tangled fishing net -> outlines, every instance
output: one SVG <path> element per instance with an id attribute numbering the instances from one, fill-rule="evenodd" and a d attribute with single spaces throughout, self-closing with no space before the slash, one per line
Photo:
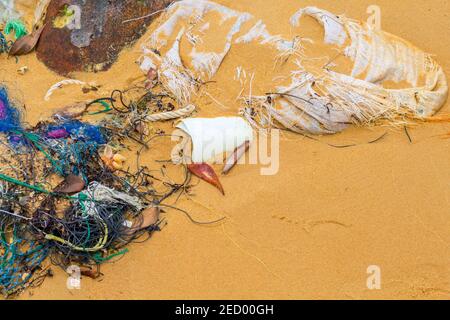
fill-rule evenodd
<path id="1" fill-rule="evenodd" d="M 157 70 L 161 83 L 183 104 L 189 103 L 199 84 L 209 82 L 218 71 L 233 46 L 251 43 L 256 44 L 264 51 L 273 51 L 273 61 L 293 59 L 289 74 L 284 76 L 290 80 L 284 85 L 275 87 L 269 92 L 244 97 L 241 113 L 255 127 L 269 128 L 276 126 L 302 133 L 325 134 L 340 132 L 351 124 L 366 125 L 386 121 L 391 125 L 403 124 L 409 120 L 426 119 L 436 113 L 446 101 L 448 90 L 446 78 L 442 68 L 435 62 L 430 54 L 425 53 L 405 40 L 366 24 L 313 7 L 307 7 L 296 12 L 290 19 L 290 25 L 300 33 L 299 22 L 306 16 L 313 18 L 323 27 L 325 35 L 324 42 L 354 64 L 350 74 L 332 71 L 332 60 L 320 66 L 311 66 L 311 60 L 319 60 L 325 57 L 309 57 L 304 53 L 306 43 L 314 44 L 312 40 L 295 37 L 292 41 L 270 33 L 262 20 L 257 20 L 250 14 L 236 11 L 209 1 L 199 0 L 184 0 L 173 4 L 167 11 L 160 25 L 145 44 L 140 62 L 142 71 Z M 398 88 L 390 88 L 388 82 L 400 84 Z"/>

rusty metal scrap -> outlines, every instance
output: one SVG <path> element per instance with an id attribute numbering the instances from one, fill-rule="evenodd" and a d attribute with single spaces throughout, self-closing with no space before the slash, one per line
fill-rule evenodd
<path id="1" fill-rule="evenodd" d="M 157 13 L 171 4 L 174 0 L 117 0 L 113 1 L 105 0 L 52 0 L 48 6 L 45 20 L 46 26 L 41 36 L 37 49 L 37 56 L 47 67 L 59 74 L 67 76 L 70 72 L 81 71 L 103 71 L 109 69 L 116 59 L 123 48 L 132 44 L 141 37 L 150 23 L 157 17 Z M 74 15 L 74 22 L 63 27 L 56 25 L 55 20 L 67 13 L 71 9 L 69 15 Z M 134 18 L 145 17 L 141 19 Z"/>

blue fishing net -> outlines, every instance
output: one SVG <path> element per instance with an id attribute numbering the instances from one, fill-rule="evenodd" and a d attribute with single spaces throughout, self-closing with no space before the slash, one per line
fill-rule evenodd
<path id="1" fill-rule="evenodd" d="M 73 140 L 89 142 L 95 143 L 101 145 L 106 143 L 106 139 L 99 126 L 97 126 L 76 120 L 70 120 L 72 121 L 67 121 L 61 124 L 49 126 L 47 130 L 47 138 L 49 133 L 56 132 L 61 132 L 65 131 Z M 61 136 L 64 138 L 64 135 Z"/>
<path id="2" fill-rule="evenodd" d="M 88 182 L 87 176 L 90 165 L 96 165 L 100 145 L 107 143 L 106 135 L 102 133 L 101 127 L 74 120 L 48 125 L 43 128 L 30 130 L 21 127 L 19 114 L 16 109 L 12 108 L 7 96 L 6 92 L 3 88 L 0 92 L 1 105 L 0 112 L 0 132 L 5 133 L 11 146 L 15 150 L 22 148 L 27 152 L 42 152 L 51 164 L 51 170 L 61 176 L 66 176 L 70 174 L 81 175 Z M 0 222 L 0 290 L 6 297 L 20 292 L 32 283 L 36 278 L 35 273 L 40 270 L 43 262 L 49 255 L 48 242 L 28 240 L 21 231 L 25 224 L 8 222 L 4 215 Z M 0 213 L 10 211 L 5 209 L 0 206 Z"/>
<path id="3" fill-rule="evenodd" d="M 91 182 L 97 181 L 106 187 L 126 193 L 138 198 L 143 205 L 148 203 L 147 194 L 134 186 L 137 182 L 132 185 L 132 181 L 148 181 L 148 177 L 143 168 L 137 177 L 124 171 L 122 177 L 107 169 L 100 158 L 99 149 L 102 145 L 113 142 L 117 143 L 113 132 L 104 127 L 75 120 L 58 119 L 51 122 L 41 122 L 33 128 L 22 125 L 20 109 L 14 108 L 4 88 L 0 87 L 0 136 L 8 138 L 8 143 L 0 143 L 8 148 L 8 156 L 3 161 L 11 168 L 0 174 L 0 291 L 7 296 L 18 294 L 27 288 L 39 285 L 38 282 L 45 278 L 46 273 L 42 265 L 49 256 L 53 264 L 65 267 L 74 262 L 86 265 L 98 265 L 127 252 L 123 247 L 148 232 L 159 230 L 159 223 L 131 233 L 129 229 L 124 227 L 124 221 L 144 218 L 140 209 L 129 203 L 113 203 L 99 199 L 89 199 L 95 195 Z M 82 177 L 87 188 L 83 194 L 70 196 L 58 190 L 52 181 L 56 173 L 63 179 L 72 174 Z M 96 215 L 87 215 L 87 203 L 95 204 Z M 143 182 L 142 186 L 149 186 Z"/>
<path id="4" fill-rule="evenodd" d="M 48 248 L 34 241 L 22 239 L 18 236 L 18 227 L 14 227 L 10 240 L 6 235 L 7 231 L 2 228 L 0 232 L 0 288 L 2 293 L 6 296 L 8 296 L 18 292 L 26 287 L 34 277 L 35 273 L 39 270 L 42 263 L 47 257 L 49 252 Z"/>
<path id="5" fill-rule="evenodd" d="M 17 130 L 21 129 L 20 113 L 17 109 L 12 106 L 10 101 L 5 88 L 0 87 L 0 132 L 7 133 Z"/>
<path id="6" fill-rule="evenodd" d="M 19 113 L 11 105 L 4 89 L 0 91 L 1 104 L 0 109 L 0 131 L 6 134 L 11 147 L 15 150 L 22 148 L 27 152 L 42 152 L 51 165 L 51 171 L 62 176 L 73 174 L 82 176 L 87 184 L 89 166 L 96 165 L 100 145 L 107 143 L 106 135 L 102 133 L 101 127 L 74 120 L 48 125 L 43 128 L 30 130 L 21 127 Z M 7 215 L 0 215 L 0 290 L 6 297 L 20 292 L 33 283 L 36 278 L 35 273 L 40 270 L 43 262 L 49 255 L 48 242 L 28 240 L 21 231 L 25 224 L 8 222 Z M 10 211 L 8 207 L 4 210 L 0 205 L 0 213 Z"/>
<path id="7" fill-rule="evenodd" d="M 0 54 L 9 52 L 10 47 L 11 43 L 12 42 L 8 42 L 2 32 L 0 32 Z"/>
<path id="8" fill-rule="evenodd" d="M 100 146 L 106 144 L 108 140 L 101 127 L 76 120 L 67 120 L 59 123 L 47 125 L 46 128 L 35 131 L 25 130 L 21 124 L 21 116 L 18 110 L 12 106 L 5 88 L 0 87 L 0 133 L 6 134 L 9 142 L 16 152 L 33 152 L 36 148 L 43 153 L 50 160 L 54 167 L 54 171 L 63 177 L 72 174 L 85 176 L 86 172 L 86 159 L 94 159 Z"/>
<path id="9" fill-rule="evenodd" d="M 70 142 L 66 139 L 62 139 L 60 140 L 48 142 L 48 148 L 53 156 L 59 172 L 62 176 L 66 176 L 70 174 L 80 175 L 85 179 L 87 172 L 87 165 L 86 161 L 94 161 L 99 149 L 99 145 L 95 142 L 84 141 Z"/>
<path id="10" fill-rule="evenodd" d="M 85 177 L 87 168 L 86 159 L 95 160 L 100 146 L 107 143 L 106 137 L 102 132 L 101 127 L 75 120 L 71 120 L 58 124 L 48 126 L 43 135 L 43 142 L 54 157 L 57 164 L 62 175 L 74 174 Z"/>

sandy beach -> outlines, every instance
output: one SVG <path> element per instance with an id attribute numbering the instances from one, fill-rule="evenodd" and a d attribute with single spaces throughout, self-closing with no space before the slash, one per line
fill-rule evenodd
<path id="1" fill-rule="evenodd" d="M 19 299 L 448 299 L 450 295 L 450 139 L 444 138 L 450 131 L 450 123 L 420 123 L 408 129 L 411 141 L 402 128 L 379 126 L 368 128 L 351 128 L 338 135 L 319 137 L 317 142 L 292 133 L 283 132 L 281 136 L 279 173 L 272 176 L 260 175 L 260 165 L 241 165 L 221 180 L 226 192 L 225 197 L 205 183 L 195 184 L 193 197 L 181 197 L 177 205 L 199 220 L 209 221 L 227 217 L 223 223 L 207 226 L 195 225 L 179 212 L 168 210 L 163 216 L 168 224 L 147 242 L 131 244 L 129 252 L 119 260 L 102 266 L 101 271 L 104 275 L 100 280 L 82 279 L 80 291 L 66 288 L 67 273 L 53 266 L 54 277 L 45 280 L 41 287 L 26 291 Z M 135 62 L 139 56 L 142 43 L 152 33 L 153 24 L 145 35 L 131 48 L 126 48 L 109 71 L 97 73 L 80 73 L 73 75 L 76 79 L 101 85 L 100 91 L 84 94 L 75 86 L 54 94 L 49 102 L 42 99 L 51 85 L 64 78 L 48 70 L 36 57 L 35 53 L 19 58 L 19 63 L 0 55 L 0 81 L 11 90 L 12 95 L 26 106 L 26 122 L 34 124 L 49 117 L 56 109 L 73 101 L 93 99 L 145 79 Z M 433 56 L 444 68 L 446 75 L 450 77 L 450 18 L 450 2 L 443 0 L 378 0 L 376 4 L 382 8 L 382 29 L 410 41 Z M 368 0 L 321 1 L 216 0 L 220 3 L 263 19 L 272 33 L 293 37 L 287 18 L 302 6 L 313 5 L 360 20 L 367 20 L 367 7 L 376 3 Z M 195 102 L 200 108 L 199 116 L 215 116 L 237 113 L 234 104 L 237 87 L 222 85 L 230 75 L 233 62 L 240 59 L 240 48 L 233 48 L 216 77 L 217 82 L 207 86 L 208 95 L 199 96 Z M 159 139 L 142 157 L 142 163 L 152 167 L 156 159 L 169 158 L 171 144 Z M 381 271 L 381 290 L 371 290 L 366 286 L 368 266 L 379 266 Z M 30 20 L 34 9 L 34 1 L 17 1 Z M 256 50 L 253 54 L 256 65 L 265 55 Z M 25 75 L 18 75 L 16 69 L 26 65 L 29 70 Z M 450 115 L 448 102 L 438 115 Z M 329 144 L 357 146 L 347 148 L 333 148 Z M 135 160 L 131 150 L 128 155 L 130 166 Z M 385 134 L 384 138 L 374 143 L 368 143 Z M 252 90 L 262 91 L 266 88 L 262 85 Z M 231 106 L 226 111 L 220 105 Z"/>

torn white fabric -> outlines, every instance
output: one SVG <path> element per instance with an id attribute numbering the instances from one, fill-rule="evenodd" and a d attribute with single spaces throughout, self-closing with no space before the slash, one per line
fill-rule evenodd
<path id="1" fill-rule="evenodd" d="M 295 25 L 298 17 L 304 14 L 310 15 L 325 26 L 325 41 L 342 46 L 349 37 L 350 44 L 342 50 L 354 63 L 352 74 L 348 76 L 324 69 L 320 78 L 314 77 L 304 83 L 294 78 L 293 90 L 281 87 L 281 91 L 286 93 L 301 89 L 306 93 L 300 96 L 309 102 L 302 101 L 296 101 L 303 106 L 299 108 L 309 114 L 305 109 L 310 109 L 310 105 L 322 105 L 321 110 L 327 110 L 328 117 L 336 126 L 330 130 L 335 133 L 342 129 L 341 123 L 351 123 L 355 121 L 362 123 L 367 123 L 382 118 L 395 120 L 399 116 L 429 117 L 436 113 L 445 103 L 448 93 L 448 86 L 443 69 L 433 60 L 431 56 L 401 38 L 382 31 L 372 29 L 369 25 L 360 23 L 346 18 L 337 16 L 317 8 L 306 8 L 295 14 L 291 22 Z M 412 87 L 404 89 L 387 89 L 382 86 L 385 81 L 406 82 Z M 321 118 L 319 113 L 313 111 L 312 116 L 319 120 L 325 130 L 329 130 L 329 124 Z M 322 93 L 311 89 L 312 82 L 320 88 Z M 364 81 L 354 78 L 366 74 Z M 424 83 L 419 86 L 421 79 Z"/>
<path id="2" fill-rule="evenodd" d="M 434 115 L 445 103 L 448 93 L 448 84 L 443 70 L 432 57 L 405 40 L 380 30 L 375 30 L 369 25 L 314 7 L 307 7 L 299 10 L 288 20 L 297 31 L 303 16 L 311 16 L 324 28 L 324 43 L 334 46 L 354 63 L 350 74 L 337 73 L 325 67 L 313 72 L 305 69 L 300 58 L 290 75 L 291 82 L 289 86 L 274 88 L 269 100 L 266 96 L 249 96 L 241 114 L 252 124 L 279 126 L 298 132 L 329 134 L 341 131 L 351 124 L 370 124 L 383 119 L 395 124 L 407 119 L 424 118 Z M 230 50 L 233 44 L 257 43 L 264 47 L 274 49 L 280 53 L 274 60 L 285 54 L 297 50 L 305 39 L 297 37 L 290 41 L 270 33 L 264 21 L 256 19 L 247 13 L 238 11 L 204 0 L 185 0 L 174 3 L 166 12 L 161 23 L 143 49 L 141 68 L 145 71 L 154 66 L 158 71 L 162 83 L 181 103 L 189 103 L 199 84 L 209 81 L 214 77 Z M 222 45 L 218 48 L 214 30 L 226 30 L 221 35 Z M 189 53 L 181 58 L 181 43 L 186 38 L 190 46 L 182 48 Z M 402 89 L 391 89 L 385 84 L 390 81 L 402 85 Z M 209 14 L 221 17 L 204 21 Z M 210 37 L 216 40 L 213 44 Z"/>
<path id="3" fill-rule="evenodd" d="M 336 44 L 342 46 L 345 42 L 347 38 L 347 35 L 345 31 L 345 28 L 341 21 L 341 18 L 326 11 L 315 7 L 306 7 L 298 11 L 291 17 L 290 21 L 293 26 L 298 27 L 300 19 L 303 15 L 307 15 L 312 17 L 316 19 L 323 27 L 325 31 L 325 38 L 324 40 L 326 44 Z"/>
<path id="4" fill-rule="evenodd" d="M 180 2 L 176 2 L 168 8 L 165 14 L 167 18 L 156 30 L 143 48 L 143 55 L 140 59 L 141 68 L 145 73 L 155 66 L 158 71 L 159 79 L 180 102 L 184 103 L 188 102 L 198 82 L 206 81 L 215 75 L 223 60 L 231 48 L 234 36 L 239 32 L 243 24 L 251 18 L 250 14 L 238 12 L 212 2 L 199 0 L 186 0 Z M 219 51 L 199 51 L 196 47 L 198 39 L 210 29 L 210 23 L 202 23 L 202 17 L 212 12 L 219 14 L 222 18 L 215 22 L 220 25 L 227 25 L 227 32 L 222 46 Z M 180 52 L 180 41 L 186 37 L 192 45 L 192 49 L 190 53 L 192 68 L 188 69 L 181 61 Z M 168 51 L 161 57 L 154 53 L 159 52 L 166 50 Z M 171 35 L 178 34 L 175 39 L 171 41 Z"/>

